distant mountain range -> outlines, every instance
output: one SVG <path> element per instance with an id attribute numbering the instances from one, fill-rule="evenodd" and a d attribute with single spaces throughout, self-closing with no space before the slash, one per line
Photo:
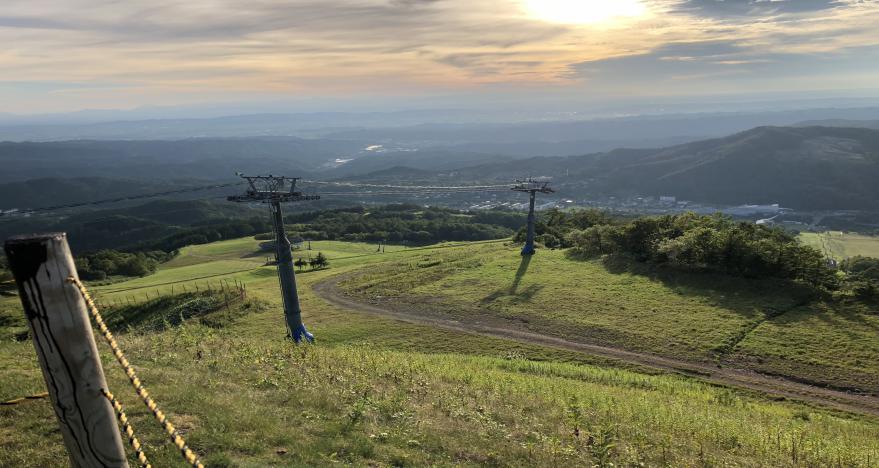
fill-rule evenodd
<path id="1" fill-rule="evenodd" d="M 839 119 L 830 119 L 826 120 L 812 120 L 801 122 L 795 125 L 799 127 L 819 126 L 834 127 L 863 128 L 879 129 L 879 120 L 861 120 Z"/>
<path id="2" fill-rule="evenodd" d="M 879 129 L 824 126 L 760 127 L 728 136 L 657 148 L 626 148 L 574 156 L 523 157 L 499 153 L 470 151 L 448 147 L 406 150 L 369 145 L 367 141 L 283 137 L 190 139 L 171 141 L 79 141 L 32 143 L 0 143 L 0 207 L 35 207 L 199 185 L 209 181 L 233 180 L 235 171 L 297 176 L 316 179 L 443 185 L 482 182 L 505 183 L 522 176 L 550 176 L 563 196 L 582 199 L 591 197 L 668 195 L 697 202 L 728 205 L 778 203 L 786 207 L 808 210 L 843 209 L 879 210 Z"/>
<path id="3" fill-rule="evenodd" d="M 206 138 L 178 140 L 99 141 L 85 140 L 50 142 L 0 142 L 0 183 L 50 177 L 105 177 L 146 180 L 171 179 L 193 179 L 212 180 L 233 177 L 236 171 L 284 174 L 297 174 L 308 176 L 336 158 L 351 158 L 366 146 L 361 142 L 308 139 L 289 137 L 254 137 L 250 138 Z"/>
<path id="4" fill-rule="evenodd" d="M 620 150 L 585 159 L 585 167 L 579 174 L 594 179 L 596 186 L 609 190 L 619 189 L 653 195 L 672 195 L 683 199 L 726 204 L 755 203 L 779 203 L 785 207 L 808 209 L 878 209 L 879 203 L 879 131 L 866 129 L 815 127 L 792 128 L 776 127 L 762 127 L 728 137 L 691 143 L 653 151 L 634 151 Z"/>
<path id="5" fill-rule="evenodd" d="M 123 113 L 110 111 L 90 111 L 65 115 L 24 117 L 0 114 L 0 141 L 129 140 L 168 140 L 194 138 L 265 137 L 290 137 L 364 141 L 370 144 L 395 144 L 424 149 L 437 146 L 467 146 L 464 150 L 515 155 L 525 151 L 529 156 L 564 155 L 607 150 L 617 147 L 655 147 L 729 134 L 759 126 L 782 126 L 804 121 L 833 119 L 856 120 L 879 120 L 879 110 L 871 100 L 866 100 L 863 107 L 817 108 L 711 112 L 678 112 L 657 108 L 648 113 L 617 115 L 590 110 L 584 112 L 494 111 L 461 109 L 384 112 L 259 113 L 196 118 L 161 118 L 175 113 L 158 108 L 150 112 Z M 144 119 L 144 114 L 157 117 Z"/>
<path id="6" fill-rule="evenodd" d="M 779 203 L 785 207 L 814 210 L 835 209 L 879 209 L 879 130 L 859 128 L 813 127 L 760 127 L 726 137 L 706 140 L 658 149 L 619 149 L 608 152 L 568 157 L 542 157 L 494 162 L 456 169 L 454 173 L 457 180 L 505 181 L 522 176 L 551 176 L 562 194 L 603 196 L 666 195 L 699 202 L 732 205 L 748 203 Z M 399 161 L 388 162 L 401 172 Z M 375 181 L 378 173 L 363 176 Z M 437 178 L 448 176 L 437 172 Z M 394 179 L 393 170 L 387 179 Z"/>

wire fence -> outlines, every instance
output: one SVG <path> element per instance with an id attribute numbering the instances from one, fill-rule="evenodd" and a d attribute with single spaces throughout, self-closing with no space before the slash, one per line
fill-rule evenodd
<path id="1" fill-rule="evenodd" d="M 245 283 L 233 278 L 231 283 L 227 278 L 213 282 L 207 280 L 200 282 L 195 279 L 189 279 L 173 282 L 169 282 L 139 287 L 105 290 L 98 290 L 94 295 L 96 303 L 101 307 L 118 307 L 138 305 L 165 297 L 171 297 L 179 294 L 207 292 L 220 292 L 226 295 L 246 297 L 247 288 Z M 225 276 L 235 272 L 229 272 L 212 276 Z M 160 289 L 159 286 L 170 286 L 170 288 Z M 112 296 L 105 299 L 103 295 Z M 252 271 L 252 269 L 242 271 Z M 129 292 L 132 294 L 123 294 Z"/>
<path id="2" fill-rule="evenodd" d="M 88 309 L 102 336 L 107 343 L 117 361 L 123 369 L 135 391 L 174 444 L 179 450 L 184 459 L 192 466 L 198 468 L 204 468 L 198 457 L 189 447 L 184 439 L 154 401 L 144 386 L 107 326 L 96 304 L 85 286 L 75 277 L 71 276 L 67 280 L 76 286 L 86 304 Z M 113 402 L 111 393 L 106 389 L 102 389 L 102 394 Z M 114 406 L 118 416 L 121 410 L 121 404 L 117 410 Z M 121 422 L 124 413 L 119 417 Z M 129 436 L 133 438 L 133 430 Z M 138 455 L 144 455 L 140 451 Z M 146 460 L 145 455 L 142 462 Z M 132 429 L 128 425 L 128 430 Z"/>

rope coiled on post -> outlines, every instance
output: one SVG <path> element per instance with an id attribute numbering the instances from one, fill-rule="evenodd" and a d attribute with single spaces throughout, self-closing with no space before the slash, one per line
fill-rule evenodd
<path id="1" fill-rule="evenodd" d="M 134 450 L 138 460 L 141 464 L 141 468 L 153 468 L 142 449 L 142 446 L 136 437 L 121 404 L 117 401 L 112 393 L 105 389 L 102 389 L 102 394 L 106 397 L 113 407 L 116 413 L 119 422 L 128 438 L 129 443 Z"/>
<path id="2" fill-rule="evenodd" d="M 110 347 L 116 359 L 123 368 L 137 394 L 169 436 L 171 440 L 180 451 L 186 461 L 196 468 L 204 468 L 197 456 L 187 445 L 184 440 L 150 396 L 121 350 L 117 342 L 105 323 L 93 300 L 84 285 L 76 278 L 72 276 L 67 279 L 76 286 L 88 306 L 89 311 L 96 323 L 103 337 Z"/>

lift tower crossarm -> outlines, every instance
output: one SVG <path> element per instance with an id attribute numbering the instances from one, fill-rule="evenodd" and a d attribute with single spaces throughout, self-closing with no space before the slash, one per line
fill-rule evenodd
<path id="1" fill-rule="evenodd" d="M 514 191 L 529 193 L 529 212 L 528 216 L 526 241 L 521 252 L 522 255 L 533 255 L 535 252 L 534 244 L 535 230 L 535 201 L 536 193 L 541 193 L 546 194 L 556 192 L 548 186 L 549 181 L 538 181 L 531 178 L 526 179 L 516 179 L 516 185 L 511 189 Z"/>
<path id="2" fill-rule="evenodd" d="M 275 241 L 278 274 L 284 306 L 285 319 L 288 330 L 288 336 L 298 343 L 304 338 L 311 343 L 314 339 L 312 334 L 308 332 L 302 321 L 290 243 L 286 235 L 281 207 L 280 203 L 317 200 L 321 198 L 316 195 L 306 195 L 296 190 L 296 183 L 300 178 L 280 176 L 247 176 L 239 173 L 238 175 L 248 182 L 249 188 L 243 195 L 235 195 L 227 197 L 228 201 L 247 203 L 268 203 L 271 207 L 273 228 L 275 232 Z M 289 183 L 290 189 L 285 191 L 281 190 Z"/>
<path id="3" fill-rule="evenodd" d="M 248 176 L 241 174 L 237 174 L 247 181 L 250 188 L 242 195 L 233 195 L 226 198 L 230 201 L 241 202 L 281 203 L 289 202 L 319 200 L 321 196 L 313 195 L 306 195 L 296 190 L 296 183 L 301 179 L 291 177 L 279 176 Z M 290 187 L 288 191 L 280 191 L 289 181 Z"/>

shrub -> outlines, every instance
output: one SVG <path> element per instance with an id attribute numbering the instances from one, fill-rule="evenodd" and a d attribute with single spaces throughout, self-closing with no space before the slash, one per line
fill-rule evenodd
<path id="1" fill-rule="evenodd" d="M 131 253 L 112 250 L 103 250 L 89 254 L 76 258 L 75 263 L 78 273 L 83 279 L 92 280 L 101 280 L 113 275 L 126 276 L 145 276 L 155 272 L 160 263 L 171 259 L 176 255 L 176 251 L 170 253 L 158 251 Z"/>
<path id="2" fill-rule="evenodd" d="M 589 257 L 597 255 L 614 253 L 617 249 L 618 239 L 619 233 L 617 227 L 606 225 L 597 225 L 581 230 L 572 230 L 566 237 L 568 245 L 571 245 L 574 253 L 580 256 Z"/>
<path id="3" fill-rule="evenodd" d="M 825 289 L 836 289 L 839 285 L 835 270 L 828 266 L 821 253 L 810 247 L 801 245 L 793 235 L 782 230 L 733 220 L 722 215 L 702 216 L 691 213 L 639 218 L 622 225 L 594 225 L 585 229 L 571 229 L 565 237 L 574 254 L 582 256 L 615 253 L 623 253 L 639 261 L 667 265 L 688 270 L 710 270 L 732 275 L 754 278 L 770 277 L 794 280 Z M 601 219 L 594 215 L 574 219 Z M 568 221 L 567 226 L 576 225 Z"/>
<path id="4" fill-rule="evenodd" d="M 846 273 L 845 277 L 844 284 L 855 296 L 863 300 L 872 301 L 879 300 L 879 259 L 860 256 L 857 256 L 841 262 L 840 269 Z"/>

